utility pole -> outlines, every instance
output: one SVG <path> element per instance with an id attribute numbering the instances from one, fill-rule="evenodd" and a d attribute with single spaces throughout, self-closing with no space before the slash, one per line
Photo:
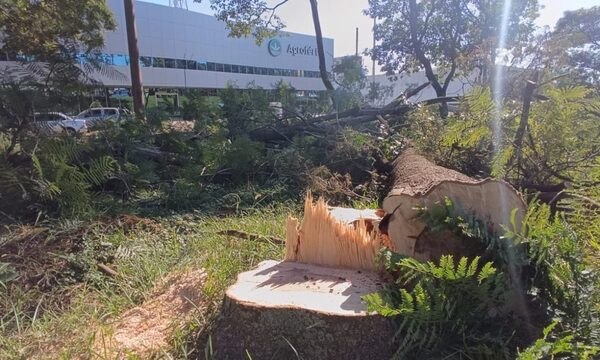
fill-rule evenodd
<path id="1" fill-rule="evenodd" d="M 145 118 L 145 112 L 144 105 L 142 79 L 140 67 L 139 54 L 137 43 L 137 35 L 135 19 L 134 4 L 134 0 L 124 0 L 125 13 L 125 17 L 127 33 L 128 47 L 130 59 L 130 68 L 132 87 L 132 91 L 133 103 L 135 115 L 139 118 Z"/>
<path id="2" fill-rule="evenodd" d="M 358 53 L 359 33 L 359 29 L 360 28 L 356 27 L 356 31 L 355 46 L 355 56 L 358 57 Z"/>
<path id="3" fill-rule="evenodd" d="M 372 55 L 372 85 L 374 88 L 375 80 L 375 57 L 374 52 Z M 376 45 L 375 29 L 376 27 L 376 19 L 374 16 L 373 21 L 373 51 Z"/>

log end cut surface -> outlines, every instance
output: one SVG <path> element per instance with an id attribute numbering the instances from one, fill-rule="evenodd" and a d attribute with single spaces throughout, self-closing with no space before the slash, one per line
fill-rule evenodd
<path id="1" fill-rule="evenodd" d="M 378 291 L 381 287 L 381 281 L 378 275 L 372 272 L 332 268 L 293 262 L 263 261 L 256 269 L 240 274 L 236 283 L 227 290 L 227 296 L 231 299 L 249 306 L 276 308 L 294 308 L 314 311 L 326 314 L 347 316 L 366 315 L 366 306 L 360 297 Z"/>
<path id="2" fill-rule="evenodd" d="M 236 283 L 227 291 L 220 317 L 211 336 L 212 348 L 216 359 L 347 359 L 387 359 L 392 356 L 394 348 L 391 342 L 395 327 L 390 319 L 366 311 L 366 306 L 361 300 L 361 296 L 381 289 L 382 281 L 375 273 L 361 270 L 346 270 L 292 262 L 264 261 L 254 270 L 240 274 Z"/>

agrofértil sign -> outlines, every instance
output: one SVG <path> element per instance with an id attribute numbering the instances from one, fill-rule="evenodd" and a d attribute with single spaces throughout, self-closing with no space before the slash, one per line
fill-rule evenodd
<path id="1" fill-rule="evenodd" d="M 299 55 L 306 56 L 318 56 L 317 48 L 309 45 L 300 46 L 296 45 L 288 44 L 286 49 L 286 53 L 295 56 Z M 271 39 L 268 43 L 268 51 L 270 55 L 276 57 L 280 55 L 283 51 L 283 47 L 278 39 Z"/>

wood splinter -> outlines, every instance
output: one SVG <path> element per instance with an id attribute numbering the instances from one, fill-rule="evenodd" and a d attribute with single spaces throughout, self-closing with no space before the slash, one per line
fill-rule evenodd
<path id="1" fill-rule="evenodd" d="M 375 262 L 378 250 L 384 245 L 384 239 L 370 222 L 372 219 L 361 218 L 352 222 L 338 218 L 330 212 L 325 200 L 319 199 L 314 205 L 312 196 L 309 192 L 305 200 L 304 209 L 304 218 L 300 226 L 297 219 L 290 217 L 287 221 L 286 228 L 287 232 L 285 261 L 290 261 L 335 267 L 376 270 Z"/>

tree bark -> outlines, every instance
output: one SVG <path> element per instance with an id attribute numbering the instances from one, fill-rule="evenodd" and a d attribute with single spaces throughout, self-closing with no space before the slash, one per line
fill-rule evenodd
<path id="1" fill-rule="evenodd" d="M 142 80 L 139 57 L 139 52 L 137 42 L 137 33 L 135 19 L 134 0 L 124 0 L 126 26 L 127 30 L 127 36 L 130 61 L 130 68 L 132 87 L 132 92 L 134 111 L 138 118 L 144 118 L 145 116 Z"/>
<path id="2" fill-rule="evenodd" d="M 519 125 L 516 132 L 515 137 L 513 144 L 515 152 L 514 157 L 517 163 L 517 168 L 519 168 L 521 160 L 523 139 L 528 125 L 528 119 L 532 100 L 534 92 L 537 86 L 536 82 L 528 80 L 524 91 L 523 100 L 523 106 Z M 512 163 L 512 158 L 508 165 L 510 166 Z"/>
<path id="3" fill-rule="evenodd" d="M 393 188 L 383 202 L 383 208 L 387 214 L 391 214 L 387 231 L 396 252 L 422 260 L 437 260 L 441 255 L 450 254 L 461 256 L 480 255 L 482 250 L 474 248 L 473 244 L 463 244 L 450 232 L 428 236 L 425 224 L 418 219 L 417 208 L 426 207 L 430 208 L 437 203 L 443 203 L 447 197 L 452 201 L 454 208 L 466 215 L 474 215 L 486 224 L 487 228 L 497 235 L 503 234 L 503 226 L 511 227 L 511 212 L 516 209 L 515 221 L 519 227 L 527 207 L 520 194 L 508 183 L 490 179 L 478 180 L 458 172 L 434 164 L 418 154 L 412 149 L 407 149 L 393 163 Z"/>
<path id="4" fill-rule="evenodd" d="M 323 83 L 325 87 L 328 91 L 333 91 L 334 88 L 329 78 L 329 74 L 327 70 L 324 49 L 323 40 L 320 22 L 319 17 L 317 0 L 310 0 L 313 21 L 315 30 L 317 45 L 319 64 L 320 75 Z"/>

